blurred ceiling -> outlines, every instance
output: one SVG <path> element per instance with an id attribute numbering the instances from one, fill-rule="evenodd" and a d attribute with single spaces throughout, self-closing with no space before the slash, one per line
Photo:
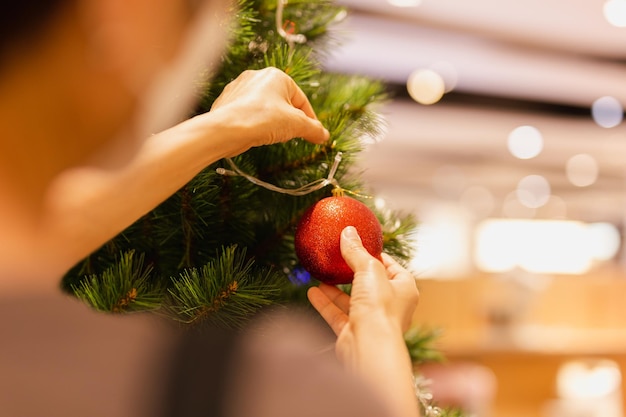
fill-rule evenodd
<path id="1" fill-rule="evenodd" d="M 368 75 L 385 80 L 398 91 L 397 97 L 382 109 L 388 124 L 383 140 L 371 146 L 362 159 L 365 178 L 393 207 L 419 212 L 424 208 L 443 204 L 464 205 L 479 216 L 556 218 L 563 217 L 588 221 L 607 221 L 622 225 L 626 207 L 626 123 L 609 128 L 598 126 L 591 117 L 591 104 L 600 97 L 611 96 L 626 107 L 626 27 L 614 27 L 605 19 L 602 0 L 471 0 L 423 0 L 415 7 L 397 7 L 384 0 L 342 0 L 350 11 L 347 19 L 338 26 L 340 45 L 331 52 L 324 65 L 330 70 Z M 412 71 L 424 68 L 436 69 L 452 87 L 436 105 L 421 105 L 410 99 L 404 87 Z M 512 198 L 519 181 L 529 175 L 541 175 L 547 179 L 553 196 L 546 205 L 533 209 L 524 208 Z M 512 130 L 523 125 L 533 126 L 540 131 L 544 141 L 542 151 L 532 159 L 516 159 L 508 149 L 507 139 Z M 565 174 L 568 160 L 577 154 L 587 154 L 597 161 L 600 173 L 596 182 L 584 187 L 573 185 Z"/>

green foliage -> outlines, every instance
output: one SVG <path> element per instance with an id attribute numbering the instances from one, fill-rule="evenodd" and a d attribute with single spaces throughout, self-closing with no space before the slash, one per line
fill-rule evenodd
<path id="1" fill-rule="evenodd" d="M 330 187 L 299 197 L 269 191 L 241 177 L 218 175 L 216 168 L 230 168 L 225 161 L 218 161 L 205 169 L 173 195 L 73 268 L 64 278 L 63 287 L 99 310 L 115 312 L 159 309 L 159 313 L 184 323 L 211 323 L 228 326 L 239 326 L 258 309 L 271 303 L 303 300 L 307 285 L 293 285 L 289 278 L 298 269 L 293 240 L 294 228 L 303 212 L 312 204 L 331 193 Z M 309 97 L 319 119 L 329 130 L 332 138 L 324 145 L 315 145 L 298 138 L 287 143 L 255 148 L 233 159 L 241 170 L 259 179 L 284 188 L 299 187 L 326 177 L 338 151 L 344 154 L 335 176 L 343 188 L 367 195 L 371 193 L 351 168 L 363 148 L 364 138 L 379 136 L 383 123 L 376 108 L 388 98 L 382 82 L 359 76 L 328 73 L 321 70 L 320 58 L 335 41 L 329 29 L 345 9 L 326 0 L 290 0 L 284 11 L 285 29 L 306 35 L 307 43 L 290 45 L 276 31 L 276 0 L 239 0 L 231 33 L 229 46 L 222 55 L 220 65 L 204 88 L 195 113 L 206 113 L 227 84 L 245 70 L 274 66 L 288 73 Z M 410 258 L 410 233 L 415 224 L 413 218 L 395 213 L 377 213 L 383 226 L 385 250 L 403 262 Z M 365 203 L 372 206 L 373 199 L 365 199 Z"/>
<path id="2" fill-rule="evenodd" d="M 423 328 L 418 326 L 410 329 L 406 332 L 404 337 L 413 363 L 418 365 L 430 362 L 441 362 L 444 360 L 444 356 L 435 348 L 434 344 L 440 333 L 440 331 Z"/>
<path id="3" fill-rule="evenodd" d="M 443 408 L 441 409 L 440 410 L 440 414 L 439 412 L 438 417 L 465 417 L 466 415 L 461 409 L 455 408 Z"/>
<path id="4" fill-rule="evenodd" d="M 72 287 L 74 294 L 79 298 L 98 310 L 119 313 L 153 309 L 159 306 L 162 292 L 156 287 L 149 285 L 149 278 L 152 271 L 150 266 L 146 266 L 142 255 L 136 257 L 134 251 L 129 251 L 120 255 L 118 261 L 105 270 L 99 275 L 91 275 L 87 277 L 77 285 Z"/>
<path id="5" fill-rule="evenodd" d="M 281 276 L 271 271 L 254 271 L 253 266 L 254 262 L 246 258 L 245 250 L 239 250 L 234 246 L 222 250 L 217 258 L 204 265 L 201 269 L 192 268 L 184 270 L 169 289 L 169 299 L 168 308 L 172 314 L 184 323 L 195 323 L 207 321 L 215 324 L 236 327 L 244 323 L 245 319 L 261 307 L 272 304 L 279 294 L 280 288 L 276 283 L 280 281 Z"/>
<path id="6" fill-rule="evenodd" d="M 413 215 L 401 215 L 398 213 L 389 211 L 378 213 L 378 218 L 383 227 L 383 239 L 385 251 L 401 263 L 405 264 L 410 260 L 413 255 L 413 244 L 415 240 L 416 225 L 416 221 Z"/>

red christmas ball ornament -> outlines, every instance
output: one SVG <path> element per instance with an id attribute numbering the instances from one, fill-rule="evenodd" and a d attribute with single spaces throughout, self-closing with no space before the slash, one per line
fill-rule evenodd
<path id="1" fill-rule="evenodd" d="M 354 226 L 357 230 L 364 246 L 371 255 L 380 259 L 383 248 L 383 237 L 382 228 L 375 214 L 363 203 L 353 198 L 345 196 L 333 196 L 322 199 L 309 208 L 304 214 L 298 223 L 295 234 L 295 248 L 296 254 L 303 268 L 307 270 L 314 278 L 331 285 L 352 283 L 354 274 L 341 255 L 340 246 L 340 236 L 343 229 L 348 226 Z"/>

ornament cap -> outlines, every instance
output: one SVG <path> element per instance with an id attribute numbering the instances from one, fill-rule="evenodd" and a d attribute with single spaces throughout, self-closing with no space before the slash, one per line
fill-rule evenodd
<path id="1" fill-rule="evenodd" d="M 345 190 L 339 186 L 337 184 L 332 190 L 332 195 L 335 197 L 343 197 L 345 194 Z"/>

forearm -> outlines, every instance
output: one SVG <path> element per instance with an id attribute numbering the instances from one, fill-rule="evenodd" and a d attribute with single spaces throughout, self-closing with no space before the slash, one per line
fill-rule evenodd
<path id="1" fill-rule="evenodd" d="M 134 159 L 123 167 L 113 170 L 86 167 L 73 170 L 62 175 L 52 188 L 46 207 L 42 229 L 43 238 L 49 240 L 51 250 L 62 252 L 55 255 L 63 258 L 69 267 L 113 237 L 171 195 L 209 164 L 233 152 L 228 146 L 229 141 L 223 139 L 231 132 L 222 128 L 219 118 L 207 114 L 187 121 L 175 127 L 147 139 Z"/>
<path id="2" fill-rule="evenodd" d="M 211 111 L 148 139 L 130 163 L 116 170 L 88 168 L 74 169 L 65 173 L 52 185 L 42 216 L 43 220 L 38 228 L 40 252 L 44 252 L 62 268 L 71 266 L 120 232 L 171 195 L 209 164 L 224 157 L 237 155 L 252 147 L 284 142 L 295 137 L 301 137 L 314 143 L 322 143 L 328 139 L 329 133 L 316 118 L 308 99 L 292 79 L 283 72 L 273 67 L 256 71 L 246 71 L 226 86 L 214 103 Z"/>
<path id="3" fill-rule="evenodd" d="M 375 386 L 393 409 L 394 415 L 405 417 L 419 417 L 418 403 L 415 392 L 412 363 L 401 330 L 385 323 L 374 324 L 371 320 L 362 331 L 358 329 L 355 330 L 355 355 L 352 361 L 352 366 Z"/>

